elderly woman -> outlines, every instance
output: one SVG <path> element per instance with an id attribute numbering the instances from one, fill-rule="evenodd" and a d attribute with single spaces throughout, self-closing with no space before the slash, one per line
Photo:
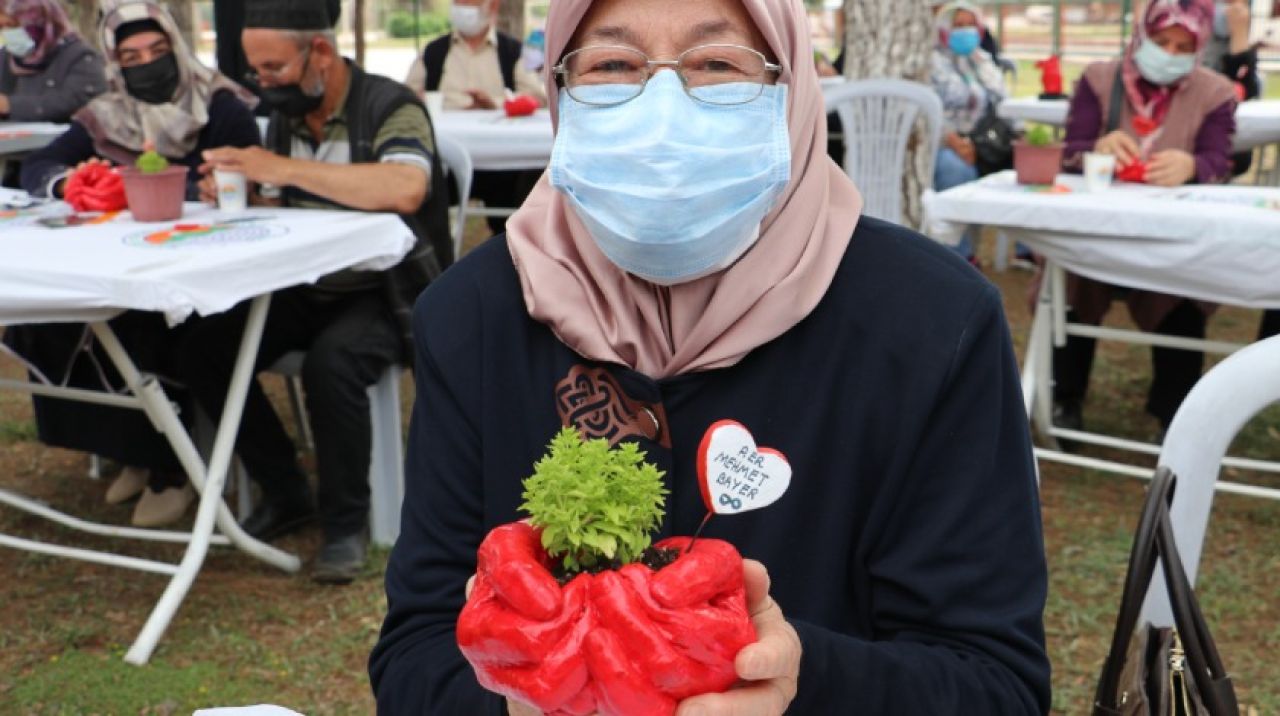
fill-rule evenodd
<path id="1" fill-rule="evenodd" d="M 518 519 L 523 480 L 562 425 L 615 442 L 633 440 L 662 471 L 669 492 L 661 535 L 692 535 L 706 513 L 694 468 L 700 440 L 713 422 L 733 418 L 787 457 L 795 475 L 788 494 L 768 509 L 711 520 L 702 534 L 729 541 L 746 557 L 747 600 L 760 639 L 737 654 L 738 689 L 687 699 L 678 713 L 834 713 L 1044 713 L 1050 705 L 1042 620 L 1046 576 L 1030 441 L 1000 295 L 953 253 L 909 230 L 863 216 L 858 190 L 826 153 L 825 115 L 802 0 L 567 0 L 551 4 L 546 35 L 557 128 L 551 168 L 501 235 L 469 254 L 428 288 L 415 308 L 417 398 L 410 432 L 402 526 L 386 575 L 389 611 L 369 666 L 380 713 L 523 714 L 529 710 L 483 690 L 456 645 L 455 627 L 486 531 Z M 514 569 L 551 579 L 541 564 L 519 562 Z"/>
<path id="2" fill-rule="evenodd" d="M 200 152 L 208 147 L 257 145 L 260 135 L 251 112 L 252 96 L 220 74 L 202 66 L 186 46 L 169 13 L 151 2 L 125 2 L 108 11 L 102 23 L 102 42 L 112 58 L 109 68 L 111 89 L 75 114 L 68 132 L 23 162 L 22 184 L 31 194 L 61 196 L 62 184 L 72 168 L 86 162 L 132 163 L 148 142 L 171 161 L 189 166 L 188 198 L 198 199 Z M 131 520 L 137 526 L 159 526 L 179 520 L 194 496 L 168 444 L 138 412 L 35 397 L 36 414 L 41 440 L 49 444 L 87 451 L 116 460 L 126 467 L 105 494 L 109 503 L 123 502 L 141 494 Z M 17 326 L 6 331 L 4 340 L 52 380 L 79 387 L 100 388 L 103 382 L 119 387 L 119 380 L 98 348 L 86 350 L 87 332 L 80 324 Z M 130 312 L 112 320 L 112 326 L 143 370 L 173 376 L 168 353 L 176 336 L 157 314 Z"/>
<path id="3" fill-rule="evenodd" d="M 64 123 L 90 100 L 106 89 L 103 62 L 100 56 L 73 32 L 66 14 L 58 0 L 0 0 L 0 34 L 5 44 L 0 53 L 0 118 L 15 121 Z"/>
<path id="4" fill-rule="evenodd" d="M 938 9 L 935 19 L 938 30 L 938 44 L 933 53 L 930 76 L 932 85 L 942 101 L 944 110 L 943 142 L 936 159 L 934 173 L 934 189 L 941 191 L 979 178 L 978 159 L 973 141 L 967 136 L 987 111 L 988 106 L 995 107 L 1007 95 L 1002 72 L 990 55 L 980 46 L 983 33 L 980 10 L 970 2 L 951 2 Z M 974 260 L 972 234 L 969 230 L 956 249 L 965 257 Z"/>
<path id="5" fill-rule="evenodd" d="M 1213 29 L 1214 0 L 1151 0 L 1122 59 L 1088 65 L 1072 97 L 1066 126 L 1064 169 L 1080 171 L 1085 151 L 1113 154 L 1121 167 L 1129 167 L 1134 177 L 1159 186 L 1224 182 L 1230 178 L 1236 95 L 1230 80 L 1200 64 L 1199 57 Z M 1114 298 L 1124 294 L 1133 320 L 1145 331 L 1201 339 L 1213 304 L 1147 291 L 1125 290 L 1072 275 L 1068 285 L 1071 321 L 1099 325 Z M 1166 429 L 1177 409 L 1202 372 L 1203 353 L 1152 346 L 1153 376 L 1145 409 Z M 1083 405 L 1096 344 L 1094 339 L 1074 336 L 1054 354 L 1056 422 L 1061 427 L 1081 429 Z"/>
<path id="6" fill-rule="evenodd" d="M 70 130 L 23 162 L 22 187 L 34 195 L 61 197 L 62 183 L 70 169 L 89 160 L 131 165 L 148 143 L 172 162 L 189 166 L 188 199 L 199 199 L 198 181 L 203 149 L 225 146 L 245 147 L 261 143 L 259 132 L 251 110 L 257 98 L 215 70 L 204 67 L 189 49 L 168 11 L 157 3 L 127 0 L 110 9 L 102 21 L 102 44 L 109 57 L 108 72 L 110 90 L 73 115 Z"/>

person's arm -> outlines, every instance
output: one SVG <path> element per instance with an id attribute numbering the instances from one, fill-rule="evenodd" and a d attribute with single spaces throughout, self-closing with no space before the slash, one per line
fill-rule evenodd
<path id="1" fill-rule="evenodd" d="M 73 114 L 106 89 L 106 82 L 101 58 L 93 52 L 85 52 L 69 67 L 67 75 L 59 80 L 52 90 L 31 94 L 10 95 L 8 119 L 15 121 L 66 122 Z"/>
<path id="2" fill-rule="evenodd" d="M 516 63 L 514 70 L 517 93 L 529 95 L 538 100 L 540 106 L 545 107 L 548 103 L 547 93 L 539 75 L 526 69 L 522 59 Z"/>
<path id="3" fill-rule="evenodd" d="M 1015 358 L 998 290 L 987 284 L 978 291 L 950 353 L 949 368 L 934 404 L 926 407 L 931 418 L 925 431 L 906 440 L 913 455 L 902 478 L 886 485 L 877 513 L 887 516 L 873 543 L 850 554 L 871 575 L 870 592 L 857 598 L 871 606 L 871 639 L 858 638 L 793 619 L 803 645 L 799 691 L 790 712 L 800 714 L 830 713 L 841 708 L 867 714 L 1043 714 L 1050 708 L 1050 670 L 1044 643 L 1043 616 L 1048 583 L 1034 464 Z"/>
<path id="4" fill-rule="evenodd" d="M 1231 150 L 1236 127 L 1235 122 L 1235 101 L 1227 101 L 1208 114 L 1202 123 L 1196 137 L 1194 150 L 1195 170 L 1193 181 L 1206 184 L 1221 183 L 1228 180 L 1231 176 L 1232 166 Z"/>
<path id="5" fill-rule="evenodd" d="M 1256 48 L 1247 48 L 1239 53 L 1224 55 L 1222 59 L 1221 73 L 1234 82 L 1240 85 L 1243 90 L 1243 100 L 1256 99 L 1260 93 L 1257 70 L 1258 57 Z"/>
<path id="6" fill-rule="evenodd" d="M 66 174 L 70 169 L 95 156 L 92 138 L 81 123 L 73 121 L 70 125 L 69 129 L 48 145 L 26 157 L 22 162 L 20 178 L 20 183 L 23 189 L 33 196 L 61 198 L 61 182 L 57 180 Z"/>
<path id="7" fill-rule="evenodd" d="M 422 57 L 420 54 L 412 64 L 404 83 L 407 87 L 416 93 L 420 98 L 424 96 L 426 85 L 426 68 Z"/>
<path id="8" fill-rule="evenodd" d="M 426 198 L 429 188 L 430 169 L 431 133 L 424 107 L 405 105 L 391 114 L 379 129 L 375 139 L 376 163 L 336 164 L 283 157 L 259 147 L 240 148 L 224 147 L 205 152 L 206 168 L 219 168 L 243 172 L 250 181 L 278 186 L 292 186 L 356 210 L 367 211 L 387 211 L 402 214 L 415 213 Z"/>
<path id="9" fill-rule="evenodd" d="M 400 535 L 392 552 L 385 575 L 388 609 L 379 640 L 370 656 L 369 672 L 379 714 L 466 714 L 499 716 L 506 713 L 505 699 L 482 688 L 456 644 L 455 623 L 464 603 L 464 587 L 476 569 L 476 551 L 485 534 L 481 477 L 479 415 L 468 407 L 479 405 L 476 357 L 454 348 L 474 343 L 466 335 L 480 329 L 480 316 L 470 308 L 481 304 L 480 300 L 460 300 L 449 271 L 431 284 L 415 306 L 414 323 L 416 396 L 409 431 Z"/>
<path id="10" fill-rule="evenodd" d="M 1070 100 L 1065 129 L 1063 160 L 1062 165 L 1064 171 L 1078 173 L 1083 170 L 1083 154 L 1092 151 L 1104 128 L 1101 104 L 1089 83 L 1082 77 L 1077 83 Z"/>

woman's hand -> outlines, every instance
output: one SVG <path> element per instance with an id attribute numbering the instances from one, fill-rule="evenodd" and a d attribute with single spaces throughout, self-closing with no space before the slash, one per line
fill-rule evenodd
<path id="1" fill-rule="evenodd" d="M 758 635 L 758 641 L 741 649 L 734 662 L 739 677 L 744 683 L 725 693 L 703 695 L 685 700 L 679 706 L 676 716 L 771 716 L 783 714 L 796 695 L 802 647 L 797 632 L 786 620 L 780 608 L 769 594 L 769 576 L 764 566 L 755 560 L 744 560 L 744 575 L 748 608 Z"/>
<path id="2" fill-rule="evenodd" d="M 1167 187 L 1178 186 L 1186 183 L 1195 177 L 1196 171 L 1195 159 L 1190 153 L 1180 150 L 1164 150 L 1153 155 L 1146 168 L 1145 181 L 1150 184 Z"/>
<path id="3" fill-rule="evenodd" d="M 1118 165 L 1122 166 L 1136 161 L 1140 155 L 1140 148 L 1135 139 L 1122 130 L 1115 130 L 1097 140 L 1092 151 L 1116 156 Z"/>
<path id="4" fill-rule="evenodd" d="M 976 161 L 976 151 L 972 141 L 965 137 L 960 136 L 957 132 L 949 132 L 944 138 L 947 147 L 951 149 L 966 163 L 972 167 Z"/>

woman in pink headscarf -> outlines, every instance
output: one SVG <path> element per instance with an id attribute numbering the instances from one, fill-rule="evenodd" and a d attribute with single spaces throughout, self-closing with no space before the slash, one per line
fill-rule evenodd
<path id="1" fill-rule="evenodd" d="M 417 394 L 410 434 L 401 529 L 386 575 L 389 611 L 369 667 L 381 714 L 617 713 L 609 673 L 579 670 L 550 694 L 516 689 L 506 698 L 483 690 L 456 644 L 455 628 L 482 540 L 490 528 L 519 519 L 522 482 L 563 425 L 588 437 L 633 442 L 662 470 L 668 495 L 659 536 L 693 534 L 707 513 L 697 478 L 699 443 L 712 423 L 731 418 L 786 458 L 794 471 L 788 491 L 768 508 L 710 520 L 702 534 L 731 542 L 746 558 L 747 602 L 760 640 L 736 653 L 737 687 L 683 700 L 654 668 L 626 694 L 651 705 L 644 713 L 719 714 L 842 713 L 1043 713 L 1050 707 L 1042 622 L 1046 575 L 1028 430 L 1000 296 L 956 254 L 906 229 L 862 216 L 858 191 L 826 153 L 825 117 L 802 0 L 556 0 L 545 33 L 557 136 L 550 168 L 502 235 L 482 245 L 436 280 L 417 302 L 414 325 Z M 535 681 L 547 663 L 527 651 L 507 665 Z M 555 585 L 540 562 L 514 560 L 503 568 Z M 643 666 L 657 656 L 632 642 L 626 658 Z M 613 631 L 635 626 L 601 621 L 595 628 Z"/>
<path id="2" fill-rule="evenodd" d="M 1063 166 L 1066 170 L 1080 172 L 1085 151 L 1116 155 L 1118 179 L 1169 187 L 1190 183 L 1221 183 L 1229 180 L 1232 169 L 1231 149 L 1235 126 L 1236 93 L 1229 79 L 1201 65 L 1200 58 L 1213 32 L 1214 0 L 1152 0 L 1147 6 L 1129 47 L 1121 59 L 1088 65 L 1072 97 L 1067 120 Z M 1213 304 L 1147 291 L 1123 290 L 1131 315 L 1143 331 L 1201 339 Z M 1054 355 L 1055 424 L 1072 429 L 1082 429 L 1084 403 L 1096 344 L 1095 339 L 1073 336 Z M 1203 353 L 1152 346 L 1153 377 L 1146 406 L 1163 431 L 1202 371 Z M 1071 275 L 1068 287 L 1072 321 L 1098 325 L 1122 289 Z"/>
<path id="3" fill-rule="evenodd" d="M 0 119 L 64 123 L 91 99 L 107 89 L 103 59 L 73 31 L 59 0 L 0 0 L 0 34 L 4 46 L 0 53 Z"/>

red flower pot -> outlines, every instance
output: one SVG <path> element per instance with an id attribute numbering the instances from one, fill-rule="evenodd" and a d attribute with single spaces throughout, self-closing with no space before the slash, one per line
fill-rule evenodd
<path id="1" fill-rule="evenodd" d="M 1039 146 L 1031 145 L 1022 140 L 1014 141 L 1014 166 L 1019 184 L 1043 185 L 1053 184 L 1061 167 L 1063 148 L 1061 143 Z"/>
<path id="2" fill-rule="evenodd" d="M 537 530 L 522 522 L 496 527 L 481 544 L 474 589 L 457 622 L 457 643 L 484 687 L 552 714 L 638 716 L 672 714 L 680 700 L 702 693 L 725 690 L 737 680 L 733 662 L 739 650 L 757 639 L 747 611 L 741 557 L 729 543 L 703 538 L 684 554 L 689 538 L 670 538 L 654 546 L 682 551 L 678 560 L 656 572 L 642 564 L 629 564 L 619 570 L 578 575 L 562 587 L 553 576 Z"/>
<path id="3" fill-rule="evenodd" d="M 156 173 L 146 174 L 132 167 L 121 167 L 119 171 L 123 180 L 129 208 L 135 220 L 141 222 L 154 222 L 174 220 L 181 217 L 186 192 L 187 166 L 174 165 Z"/>

